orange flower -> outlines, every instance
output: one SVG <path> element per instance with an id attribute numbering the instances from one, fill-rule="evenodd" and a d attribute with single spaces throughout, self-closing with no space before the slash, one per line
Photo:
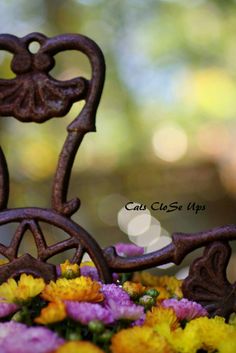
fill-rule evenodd
<path id="1" fill-rule="evenodd" d="M 160 336 L 149 327 L 139 327 L 137 326 L 132 328 L 122 330 L 116 334 L 112 337 L 111 352 L 114 353 L 174 353 L 171 347 L 165 338 Z"/>
<path id="2" fill-rule="evenodd" d="M 42 297 L 46 300 L 50 301 L 65 300 L 81 301 L 94 302 L 101 302 L 104 298 L 103 294 L 100 291 L 101 286 L 98 282 L 94 281 L 91 278 L 82 276 L 72 279 L 59 278 L 56 282 L 51 281 L 45 288 L 42 293 Z"/>
<path id="3" fill-rule="evenodd" d="M 137 283 L 129 281 L 125 281 L 123 285 L 123 289 L 132 297 L 138 297 L 142 295 L 146 289 L 141 283 Z"/>
<path id="4" fill-rule="evenodd" d="M 72 341 L 64 344 L 51 353 L 77 353 L 75 352 L 82 353 L 105 353 L 105 352 L 95 345 L 87 341 Z"/>
<path id="5" fill-rule="evenodd" d="M 66 311 L 64 303 L 61 301 L 55 301 L 57 302 L 52 302 L 48 304 L 48 306 L 42 309 L 39 317 L 35 318 L 35 321 L 36 323 L 45 325 L 57 322 L 59 322 L 65 319 L 66 317 Z"/>

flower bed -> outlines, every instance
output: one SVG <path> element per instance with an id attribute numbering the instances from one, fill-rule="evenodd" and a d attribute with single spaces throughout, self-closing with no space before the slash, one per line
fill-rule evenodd
<path id="1" fill-rule="evenodd" d="M 1 319 L 0 328 L 0 353 L 7 353 L 100 353 L 104 352 L 119 353 L 171 353 L 178 352 L 182 353 L 207 352 L 234 353 L 236 349 L 236 315 L 232 313 L 228 323 L 221 317 L 209 318 L 207 312 L 201 305 L 183 298 L 181 288 L 182 282 L 173 277 L 164 276 L 160 277 L 154 276 L 147 272 L 142 272 L 131 274 L 114 275 L 114 284 L 103 284 L 99 280 L 97 271 L 92 262 L 84 262 L 79 266 L 67 261 L 57 268 L 58 276 L 57 281 L 46 284 L 42 278 L 34 278 L 30 275 L 22 274 L 18 280 L 10 279 L 0 286 L 0 315 Z M 116 250 L 124 255 L 135 255 L 135 248 L 119 245 Z"/>

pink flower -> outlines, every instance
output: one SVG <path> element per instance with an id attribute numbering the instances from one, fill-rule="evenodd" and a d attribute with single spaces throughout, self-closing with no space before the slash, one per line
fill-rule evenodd
<path id="1" fill-rule="evenodd" d="M 114 300 L 117 304 L 118 305 L 125 302 L 130 303 L 130 298 L 127 292 L 122 289 L 121 287 L 114 284 L 103 284 L 102 287 L 102 293 L 104 294 L 105 300 L 105 305 L 110 299 Z"/>
<path id="2" fill-rule="evenodd" d="M 7 316 L 16 312 L 19 308 L 19 306 L 13 303 L 8 303 L 5 299 L 1 298 L 0 299 L 0 318 L 3 318 Z"/>
<path id="3" fill-rule="evenodd" d="M 111 313 L 114 318 L 114 320 L 121 320 L 119 319 L 131 320 L 131 321 L 143 319 L 145 315 L 144 312 L 144 307 L 142 306 L 137 305 L 131 302 L 118 303 L 112 299 L 110 299 L 107 304 L 106 307 Z"/>
<path id="4" fill-rule="evenodd" d="M 99 304 L 94 303 L 80 302 L 67 301 L 65 302 L 67 311 L 69 317 L 76 321 L 78 321 L 85 325 L 87 325 L 90 321 L 97 320 L 102 322 L 105 324 L 109 324 L 113 322 L 115 322 L 114 321 L 113 317 L 109 310 L 103 307 Z"/>
<path id="5" fill-rule="evenodd" d="M 208 316 L 208 312 L 199 304 L 193 301 L 190 301 L 186 299 L 176 300 L 178 299 L 167 299 L 162 302 L 162 306 L 166 308 L 172 308 L 175 312 L 179 320 L 185 320 L 189 321 L 195 318 L 203 316 Z"/>

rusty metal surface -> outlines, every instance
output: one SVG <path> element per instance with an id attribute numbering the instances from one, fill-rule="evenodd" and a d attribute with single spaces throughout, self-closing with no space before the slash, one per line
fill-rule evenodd
<path id="1" fill-rule="evenodd" d="M 190 299 L 198 302 L 205 307 L 211 316 L 217 315 L 226 317 L 228 319 L 231 313 L 236 311 L 236 283 L 232 284 L 227 280 L 226 270 L 231 254 L 231 249 L 226 241 L 216 241 L 209 244 L 206 248 L 202 257 L 195 260 L 191 265 L 189 275 L 183 285 L 183 294 Z"/>
<path id="2" fill-rule="evenodd" d="M 9 193 L 9 176 L 6 159 L 0 147 L 0 225 L 17 222 L 18 226 L 8 247 L 0 243 L 0 253 L 8 259 L 10 263 L 0 266 L 0 283 L 23 272 L 43 277 L 47 281 L 56 278 L 56 266 L 46 262 L 53 256 L 69 249 L 76 249 L 72 262 L 80 263 L 85 252 L 90 255 L 98 270 L 102 280 L 108 283 L 112 281 L 112 272 L 127 272 L 145 269 L 171 262 L 179 265 L 187 254 L 200 247 L 206 247 L 203 257 L 194 261 L 191 267 L 188 278 L 184 281 L 183 289 L 185 297 L 199 302 L 206 307 L 211 315 L 218 314 L 227 317 L 231 311 L 236 310 L 235 304 L 236 286 L 229 283 L 226 277 L 226 269 L 230 255 L 229 241 L 236 240 L 236 226 L 232 225 L 220 227 L 207 231 L 193 234 L 174 233 L 172 243 L 161 250 L 141 256 L 129 258 L 124 258 L 117 255 L 113 246 L 102 250 L 92 236 L 69 218 L 79 209 L 80 201 L 77 197 L 67 201 L 67 195 L 72 167 L 76 154 L 85 134 L 90 131 L 95 131 L 95 118 L 103 87 L 105 75 L 105 62 L 100 48 L 89 38 L 76 34 L 66 34 L 50 38 L 38 33 L 34 33 L 22 38 L 5 34 L 0 35 L 0 50 L 7 50 L 13 54 L 11 66 L 12 70 L 17 76 L 13 79 L 0 79 L 0 116 L 12 116 L 23 122 L 32 122 L 41 123 L 49 119 L 66 115 L 74 102 L 81 100 L 85 101 L 83 109 L 71 124 L 67 127 L 68 134 L 60 154 L 52 188 L 52 209 L 33 208 L 7 209 Z M 60 51 L 77 50 L 85 54 L 90 62 L 92 74 L 91 79 L 79 77 L 66 81 L 55 80 L 49 73 L 55 64 L 55 55 Z M 69 238 L 55 244 L 48 246 L 40 224 L 52 224 L 68 234 Z M 19 246 L 27 230 L 32 231 L 38 252 L 37 260 L 28 254 L 18 255 Z M 36 41 L 41 46 L 36 54 L 30 53 L 29 44 Z"/>

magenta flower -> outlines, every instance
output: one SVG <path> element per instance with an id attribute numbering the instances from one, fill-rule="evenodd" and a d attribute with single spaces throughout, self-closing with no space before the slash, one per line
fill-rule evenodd
<path id="1" fill-rule="evenodd" d="M 162 306 L 166 308 L 173 308 L 179 320 L 185 320 L 189 321 L 195 318 L 203 316 L 208 316 L 208 312 L 199 304 L 193 301 L 190 301 L 186 299 L 176 300 L 178 299 L 167 299 L 162 302 Z"/>
<path id="2" fill-rule="evenodd" d="M 120 287 L 114 284 L 105 284 L 103 285 L 102 286 L 102 293 L 104 294 L 105 300 L 105 305 L 109 300 L 113 300 L 118 304 L 116 305 L 127 302 L 128 304 L 131 303 L 130 297 L 129 296 L 127 292 L 125 291 Z"/>
<path id="3" fill-rule="evenodd" d="M 114 300 L 113 299 L 109 299 L 107 304 L 106 307 L 111 313 L 115 321 L 116 320 L 124 319 L 127 320 L 133 320 L 131 321 L 143 319 L 145 315 L 144 312 L 144 307 L 135 304 L 130 301 L 131 302 L 118 303 Z"/>
<path id="4" fill-rule="evenodd" d="M 19 308 L 19 306 L 13 303 L 9 303 L 2 298 L 0 298 L 0 318 L 3 318 L 7 316 L 16 312 Z"/>
<path id="5" fill-rule="evenodd" d="M 76 321 L 78 321 L 85 325 L 87 325 L 90 321 L 97 320 L 102 322 L 105 324 L 109 324 L 113 322 L 114 320 L 112 315 L 110 311 L 99 304 L 93 303 L 81 302 L 65 301 L 67 313 L 69 317 Z"/>
<path id="6" fill-rule="evenodd" d="M 12 321 L 7 323 L 0 323 L 0 341 L 1 353 L 48 353 L 58 348 L 62 344 L 64 343 L 64 340 L 58 337 L 57 334 L 46 328 L 40 327 L 27 327 L 26 325 L 18 323 Z"/>
<path id="7" fill-rule="evenodd" d="M 144 251 L 144 248 L 142 247 L 140 247 L 134 244 L 128 243 L 117 243 L 115 246 L 116 251 L 119 256 L 127 257 L 131 257 L 141 255 L 143 255 Z"/>

